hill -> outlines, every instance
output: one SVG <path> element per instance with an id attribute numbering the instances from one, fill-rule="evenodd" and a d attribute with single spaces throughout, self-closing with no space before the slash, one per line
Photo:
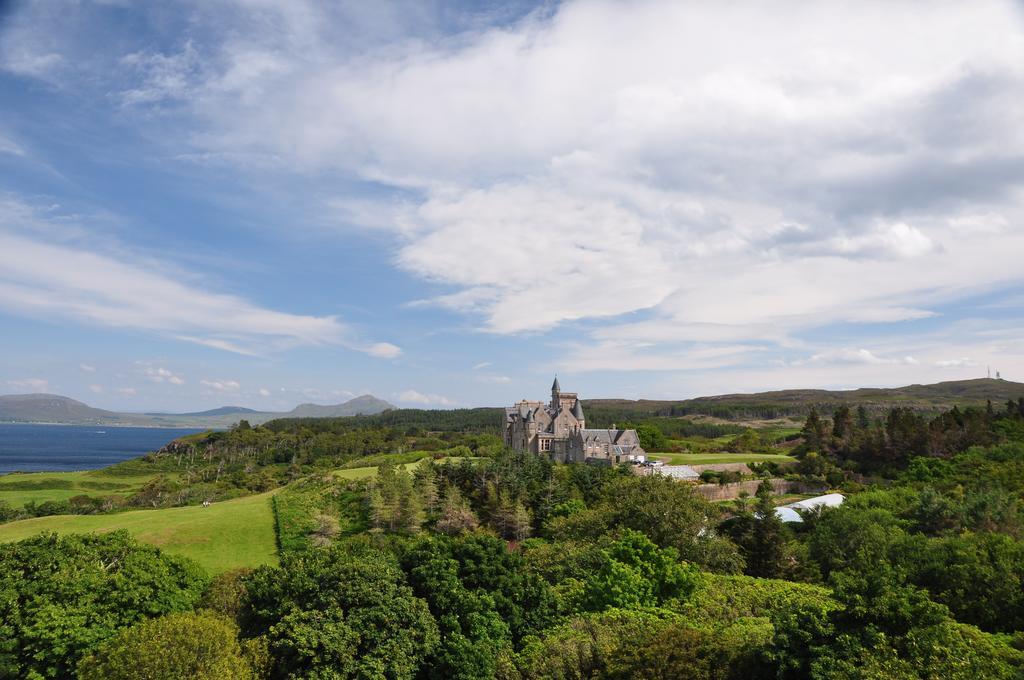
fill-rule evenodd
<path id="1" fill-rule="evenodd" d="M 123 413 L 94 408 L 66 396 L 47 394 L 29 394 L 25 395 L 0 395 L 0 422 L 20 422 L 88 425 L 196 428 L 220 429 L 228 427 L 244 418 L 254 425 L 280 418 L 304 418 L 347 417 L 361 415 L 375 415 L 394 408 L 390 403 L 370 395 L 363 395 L 342 403 L 333 405 L 302 404 L 289 412 L 266 412 L 238 406 L 226 406 L 206 411 L 176 414 L 170 413 Z"/>
<path id="2" fill-rule="evenodd" d="M 148 413 L 145 415 L 158 416 L 200 417 L 209 416 L 234 415 L 237 414 L 252 414 L 259 413 L 257 410 L 249 408 L 236 406 L 225 406 L 219 408 L 203 411 L 179 414 L 165 413 Z"/>
<path id="3" fill-rule="evenodd" d="M 124 528 L 141 541 L 155 545 L 170 553 L 192 558 L 213 574 L 237 567 L 254 567 L 264 564 L 277 564 L 277 554 L 271 498 L 274 491 L 225 501 L 205 507 L 198 505 L 151 510 L 136 510 L 111 514 L 91 515 L 56 515 L 0 524 L 0 543 L 21 540 L 40 533 L 56 532 L 60 534 L 97 532 L 104 533 Z"/>
<path id="4" fill-rule="evenodd" d="M 340 404 L 334 405 L 320 405 L 309 403 L 301 404 L 288 413 L 280 415 L 280 417 L 291 418 L 310 418 L 343 417 L 362 415 L 374 415 L 394 408 L 394 406 L 371 395 L 363 395 Z"/>
<path id="5" fill-rule="evenodd" d="M 0 421 L 15 422 L 35 422 L 81 424 L 114 424 L 127 419 L 121 414 L 91 407 L 81 402 L 64 396 L 49 394 L 27 394 L 23 395 L 0 395 Z"/>
<path id="6" fill-rule="evenodd" d="M 922 412 L 934 413 L 957 406 L 963 408 L 972 406 L 981 407 L 989 400 L 998 405 L 1008 400 L 1024 397 L 1024 384 L 1005 380 L 981 378 L 924 385 L 918 384 L 893 388 L 863 388 L 852 390 L 794 389 L 745 394 L 730 394 L 673 401 L 601 399 L 583 401 L 589 420 L 601 421 L 617 416 L 621 419 L 637 419 L 654 416 L 704 415 L 728 419 L 773 418 L 805 416 L 812 406 L 824 413 L 830 413 L 838 405 L 862 406 L 873 411 L 903 406 Z"/>

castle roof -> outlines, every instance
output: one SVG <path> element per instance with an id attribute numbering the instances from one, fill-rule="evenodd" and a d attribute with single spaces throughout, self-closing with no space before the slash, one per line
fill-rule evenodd
<path id="1" fill-rule="evenodd" d="M 560 392 L 561 390 L 559 382 L 557 376 L 555 376 L 554 381 L 551 388 L 553 392 Z"/>
<path id="2" fill-rule="evenodd" d="M 580 421 L 584 421 L 584 415 L 582 407 L 581 401 L 577 399 L 573 407 L 572 413 L 575 418 Z"/>

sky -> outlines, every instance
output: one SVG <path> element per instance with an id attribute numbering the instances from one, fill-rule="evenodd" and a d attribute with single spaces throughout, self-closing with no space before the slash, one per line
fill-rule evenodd
<path id="1" fill-rule="evenodd" d="M 580 396 L 667 399 L 783 388 L 893 386 L 995 375 L 1024 381 L 1024 4 L 1007 0 L 774 0 L 595 0 L 520 2 L 202 0 L 160 3 L 107 0 L 0 1 L 0 393 L 55 392 L 118 411 L 189 411 L 229 404 L 281 411 L 301 402 L 336 403 L 367 392 L 408 408 L 498 405 L 546 395 L 553 374 Z"/>

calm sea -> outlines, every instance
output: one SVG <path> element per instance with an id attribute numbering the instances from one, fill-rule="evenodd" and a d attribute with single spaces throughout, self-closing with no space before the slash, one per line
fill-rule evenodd
<path id="1" fill-rule="evenodd" d="M 156 450 L 175 438 L 202 430 L 189 429 L 22 424 L 0 424 L 0 473 L 16 471 L 73 471 L 99 468 Z"/>

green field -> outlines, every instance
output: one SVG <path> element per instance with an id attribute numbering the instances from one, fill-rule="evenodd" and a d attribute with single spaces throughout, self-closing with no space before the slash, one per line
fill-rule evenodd
<path id="1" fill-rule="evenodd" d="M 152 510 L 142 510 L 102 515 L 61 515 L 29 519 L 0 525 L 0 542 L 17 541 L 43 532 L 72 533 L 107 532 L 124 528 L 139 540 L 159 547 L 170 553 L 194 559 L 212 574 L 236 567 L 253 567 L 265 564 L 277 564 L 276 542 L 270 497 L 274 492 L 215 503 L 208 507 L 191 506 Z"/>
<path id="2" fill-rule="evenodd" d="M 73 472 L 13 473 L 0 475 L 0 501 L 5 501 L 13 507 L 19 508 L 28 502 L 62 501 L 80 495 L 98 496 L 117 495 L 129 495 L 137 491 L 156 474 L 125 475 L 109 474 L 101 470 L 96 471 Z"/>
<path id="3" fill-rule="evenodd" d="M 796 462 L 792 456 L 777 454 L 740 453 L 651 453 L 650 458 L 662 460 L 671 465 L 697 465 L 723 463 L 748 463 L 769 461 L 779 463 Z"/>
<path id="4" fill-rule="evenodd" d="M 377 472 L 377 466 L 363 467 L 333 470 L 332 475 L 339 479 L 365 479 L 375 476 Z M 480 460 L 476 457 L 451 457 L 436 459 L 432 462 L 436 464 L 441 464 L 454 463 L 467 458 L 471 460 Z M 417 461 L 400 465 L 411 473 L 422 461 Z"/>

